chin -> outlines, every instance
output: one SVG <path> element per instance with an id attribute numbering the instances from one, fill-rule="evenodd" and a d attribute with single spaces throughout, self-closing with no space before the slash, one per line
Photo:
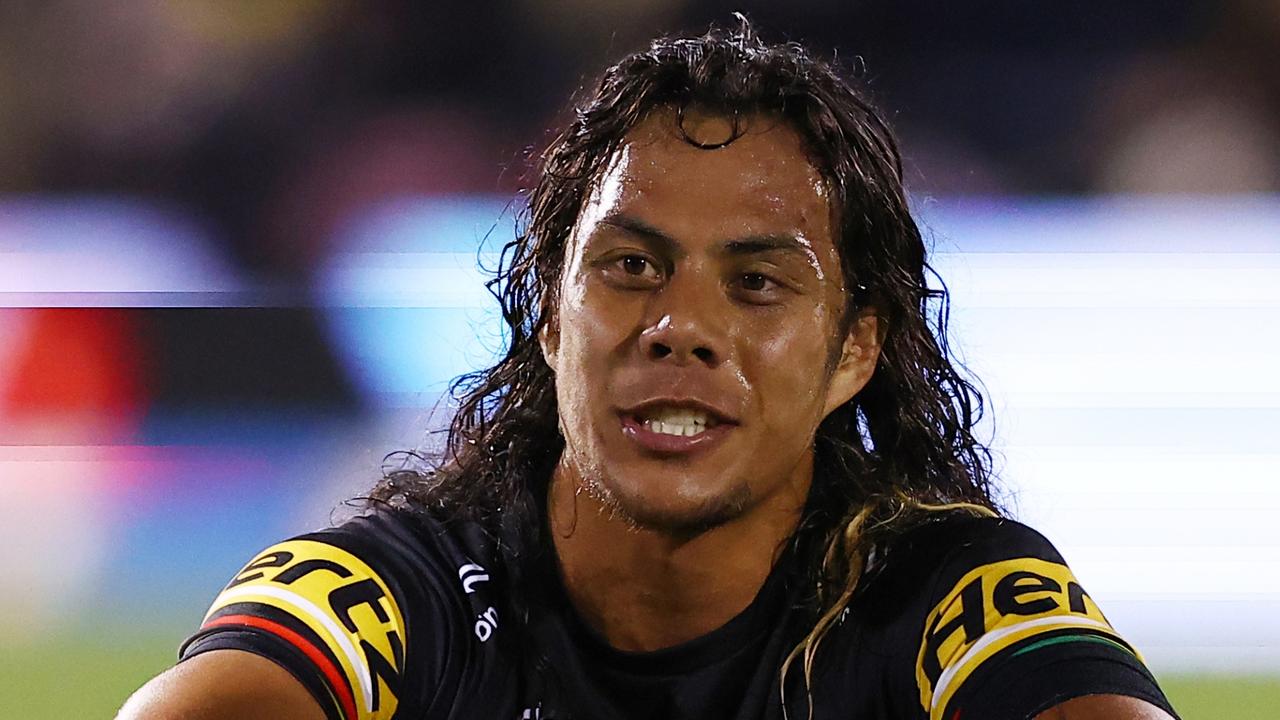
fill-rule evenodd
<path id="1" fill-rule="evenodd" d="M 725 524 L 741 516 L 749 506 L 751 494 L 746 484 L 733 485 L 721 491 L 691 494 L 674 488 L 656 497 L 652 485 L 643 488 L 612 478 L 602 478 L 590 483 L 588 491 L 619 517 L 636 528 L 676 534 L 697 534 Z"/>

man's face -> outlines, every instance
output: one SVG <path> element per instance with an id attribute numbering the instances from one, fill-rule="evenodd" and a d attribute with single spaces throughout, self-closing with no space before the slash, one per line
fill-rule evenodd
<path id="1" fill-rule="evenodd" d="M 784 123 L 768 117 L 743 118 L 748 132 L 722 149 L 699 149 L 680 137 L 674 111 L 658 111 L 631 131 L 597 182 L 578 219 L 567 249 L 556 328 L 542 339 L 544 352 L 555 374 L 565 453 L 561 460 L 592 494 L 643 527 L 688 529 L 724 523 L 768 500 L 802 505 L 811 480 L 814 434 L 825 415 L 852 397 L 869 379 L 878 349 L 874 316 L 863 313 L 846 335 L 840 326 L 845 294 L 826 184 L 807 158 L 800 136 Z M 730 122 L 720 116 L 686 115 L 684 127 L 694 139 L 713 143 L 729 136 Z"/>

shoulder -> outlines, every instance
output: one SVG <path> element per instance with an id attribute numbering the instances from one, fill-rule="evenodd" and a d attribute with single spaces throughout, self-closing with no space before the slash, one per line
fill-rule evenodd
<path id="1" fill-rule="evenodd" d="M 213 605 L 210 616 L 249 597 L 264 604 L 301 606 L 338 619 L 348 629 L 358 621 L 357 615 L 403 630 L 409 620 L 402 612 L 424 604 L 447 604 L 446 599 L 473 593 L 477 584 L 491 580 L 488 568 L 497 560 L 491 543 L 481 529 L 469 523 L 441 523 L 416 514 L 380 510 L 348 520 L 341 525 L 288 539 L 260 551 L 230 580 Z"/>
<path id="2" fill-rule="evenodd" d="M 210 650 L 228 648 L 251 651 L 276 661 L 301 680 L 332 714 L 351 719 L 391 717 L 397 707 L 416 708 L 430 702 L 432 692 L 443 684 L 446 661 L 452 653 L 469 649 L 472 626 L 471 596 L 482 594 L 495 569 L 496 554 L 482 529 L 467 523 L 443 523 L 406 512 L 379 510 L 336 526 L 283 541 L 259 552 L 234 576 L 214 600 L 198 632 L 183 645 L 182 659 Z"/>
<path id="3" fill-rule="evenodd" d="M 965 513 L 949 512 L 916 525 L 879 547 L 873 555 L 867 578 L 867 591 L 878 596 L 892 595 L 901 600 L 930 598 L 939 601 L 965 588 L 983 587 L 992 595 L 999 586 L 1001 607 L 1011 607 L 1010 598 L 1021 594 L 1012 591 L 1023 587 L 1033 575 L 1052 580 L 1067 590 L 1070 583 L 1079 584 L 1071 574 L 1061 554 L 1047 538 L 1027 525 L 1005 518 L 975 516 Z"/>
<path id="4" fill-rule="evenodd" d="M 1034 529 L 1017 521 L 1000 517 L 985 517 L 957 511 L 941 513 L 910 528 L 889 545 L 888 552 L 906 551 L 903 556 L 910 554 L 916 560 L 933 560 L 932 570 L 939 570 L 938 562 L 972 562 L 997 561 L 1022 556 L 1042 556 L 1059 562 L 1063 559 L 1047 538 Z"/>
<path id="5" fill-rule="evenodd" d="M 351 554 L 368 560 L 372 568 L 385 575 L 388 582 L 404 585 L 420 585 L 419 589 L 450 597 L 474 594 L 478 586 L 501 574 L 501 555 L 497 544 L 486 530 L 476 523 L 463 520 L 442 521 L 423 514 L 404 511 L 381 510 L 354 518 L 334 528 L 304 536 L 300 539 L 340 548 Z"/>
<path id="6" fill-rule="evenodd" d="M 870 559 L 862 590 L 864 610 L 883 623 L 901 623 L 908 606 L 932 599 L 939 600 L 957 586 L 965 587 L 981 575 L 992 588 L 1009 572 L 1039 569 L 1060 575 L 1066 566 L 1062 556 L 1048 539 L 1027 525 L 1006 518 L 982 517 L 960 512 L 947 512 L 938 514 L 910 527 L 894 538 L 877 546 Z"/>
<path id="7" fill-rule="evenodd" d="M 1006 717 L 990 710 L 994 686 L 1007 687 L 1000 702 L 1018 703 L 1018 713 L 1080 694 L 1110 692 L 1164 700 L 1136 650 L 1120 636 L 1052 543 L 1034 529 L 1012 520 L 948 513 L 905 532 L 886 549 L 877 578 L 871 579 L 881 597 L 890 592 L 909 609 L 894 618 L 895 635 L 911 649 L 912 690 L 919 707 L 931 717 L 949 717 L 963 706 L 968 716 L 980 706 L 993 717 Z"/>

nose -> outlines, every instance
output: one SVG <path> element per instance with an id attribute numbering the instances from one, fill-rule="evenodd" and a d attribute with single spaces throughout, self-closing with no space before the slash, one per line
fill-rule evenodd
<path id="1" fill-rule="evenodd" d="M 711 293 L 698 293 L 698 278 L 689 277 L 687 273 L 685 279 L 673 277 L 663 289 L 654 295 L 648 316 L 655 319 L 640 333 L 641 351 L 649 360 L 668 362 L 681 366 L 700 363 L 709 368 L 717 367 L 724 360 L 726 321 L 722 313 L 717 313 L 715 301 Z"/>

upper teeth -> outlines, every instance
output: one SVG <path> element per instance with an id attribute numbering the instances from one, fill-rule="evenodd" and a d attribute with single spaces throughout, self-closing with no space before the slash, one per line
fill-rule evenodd
<path id="1" fill-rule="evenodd" d="M 659 409 L 648 414 L 643 420 L 644 426 L 652 432 L 681 436 L 693 436 L 705 431 L 710 421 L 706 413 L 694 409 Z"/>

